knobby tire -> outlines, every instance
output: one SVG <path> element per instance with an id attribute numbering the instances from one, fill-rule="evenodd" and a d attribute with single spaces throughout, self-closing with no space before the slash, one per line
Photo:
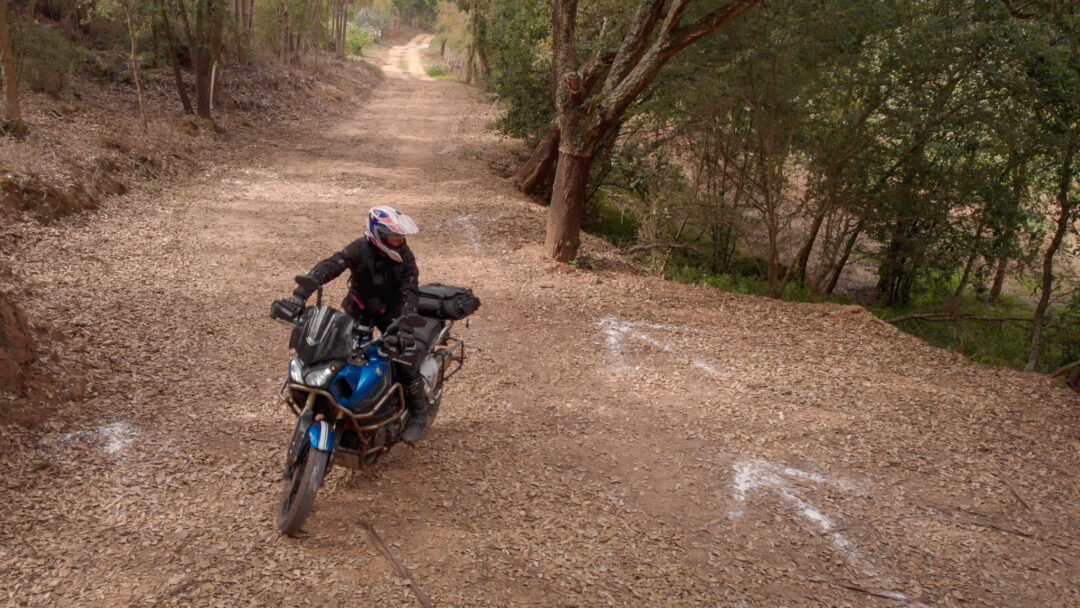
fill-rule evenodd
<path id="1" fill-rule="evenodd" d="M 322 482 L 331 453 L 313 449 L 309 446 L 304 450 L 302 467 L 298 465 L 294 472 L 292 479 L 288 480 L 282 496 L 277 519 L 277 526 L 282 533 L 291 536 L 297 533 L 311 512 L 318 489 Z"/>

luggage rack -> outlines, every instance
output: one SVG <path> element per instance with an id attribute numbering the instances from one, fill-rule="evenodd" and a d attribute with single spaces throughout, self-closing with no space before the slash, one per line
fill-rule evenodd
<path id="1" fill-rule="evenodd" d="M 464 339 L 456 338 L 449 342 L 445 350 L 446 352 L 445 359 L 443 363 L 444 367 L 443 372 L 443 383 L 462 369 L 465 359 Z M 458 364 L 450 370 L 446 370 L 450 363 Z"/>

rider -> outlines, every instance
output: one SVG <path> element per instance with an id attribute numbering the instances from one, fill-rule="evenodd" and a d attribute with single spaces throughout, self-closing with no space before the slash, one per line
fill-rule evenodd
<path id="1" fill-rule="evenodd" d="M 392 206 L 376 206 L 369 210 L 365 235 L 316 265 L 307 275 L 320 286 L 338 277 L 347 269 L 351 271 L 348 293 L 342 304 L 344 311 L 358 323 L 367 326 L 377 326 L 384 332 L 392 320 L 402 315 L 415 313 L 418 296 L 418 271 L 414 256 L 406 243 L 406 237 L 418 233 L 418 227 L 410 217 Z M 406 406 L 410 412 L 409 421 L 402 437 L 408 444 L 419 440 L 426 430 L 428 415 L 427 400 L 418 366 L 398 365 L 396 371 L 404 388 Z M 313 290 L 300 286 L 284 302 L 295 317 L 301 313 Z"/>

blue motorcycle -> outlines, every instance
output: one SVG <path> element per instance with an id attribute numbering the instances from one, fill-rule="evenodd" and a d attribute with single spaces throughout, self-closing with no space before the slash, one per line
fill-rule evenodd
<path id="1" fill-rule="evenodd" d="M 480 305 L 469 290 L 435 284 L 422 287 L 420 313 L 395 319 L 378 337 L 372 328 L 359 325 L 343 312 L 322 304 L 322 289 L 318 285 L 316 306 L 308 306 L 296 317 L 278 300 L 271 307 L 270 317 L 293 326 L 289 344 L 293 353 L 281 392 L 288 407 L 298 418 L 289 445 L 284 472 L 285 484 L 276 521 L 279 530 L 286 535 L 296 534 L 310 514 L 318 490 L 333 464 L 360 470 L 370 466 L 400 440 L 409 418 L 403 386 L 394 379 L 394 365 L 419 366 L 428 402 L 428 425 L 433 421 L 440 405 L 444 382 L 460 370 L 464 362 L 464 341 L 450 335 L 456 315 L 443 312 L 460 310 L 443 296 L 450 290 L 469 295 L 476 303 L 463 317 Z M 301 282 L 307 278 L 299 275 L 296 281 Z"/>

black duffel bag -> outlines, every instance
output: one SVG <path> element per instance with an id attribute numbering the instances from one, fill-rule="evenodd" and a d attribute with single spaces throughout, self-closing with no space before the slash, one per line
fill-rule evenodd
<path id="1" fill-rule="evenodd" d="M 477 310 L 480 305 L 480 301 L 473 293 L 471 289 L 436 283 L 419 286 L 419 299 L 417 305 L 418 312 L 422 315 L 443 319 L 456 320 L 463 319 Z"/>

